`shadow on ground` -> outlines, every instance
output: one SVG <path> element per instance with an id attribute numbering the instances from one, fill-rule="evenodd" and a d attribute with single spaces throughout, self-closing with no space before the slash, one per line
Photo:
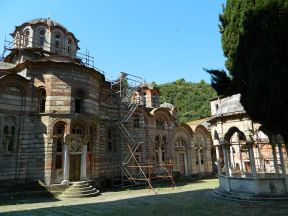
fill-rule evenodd
<path id="1" fill-rule="evenodd" d="M 73 202 L 69 203 L 55 202 L 55 205 L 47 207 L 39 205 L 37 209 L 24 209 L 17 210 L 17 206 L 12 207 L 9 211 L 2 215 L 30 215 L 80 215 L 115 215 L 119 216 L 123 215 L 127 216 L 131 215 L 138 216 L 144 215 L 157 216 L 168 216 L 173 215 L 177 216 L 188 215 L 211 215 L 216 216 L 220 215 L 238 216 L 243 215 L 247 216 L 251 215 L 255 216 L 272 215 L 288 215 L 288 202 L 259 202 L 255 203 L 247 202 L 238 202 L 219 199 L 211 196 L 212 189 L 203 189 L 201 190 L 188 191 L 166 194 L 161 194 L 138 197 L 112 201 L 101 201 L 101 197 L 86 199 L 85 203 Z"/>

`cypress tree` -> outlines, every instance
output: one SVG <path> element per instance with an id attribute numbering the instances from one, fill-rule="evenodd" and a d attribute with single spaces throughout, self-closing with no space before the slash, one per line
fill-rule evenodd
<path id="1" fill-rule="evenodd" d="M 265 129 L 275 133 L 280 133 L 288 142 L 288 119 L 287 115 L 288 105 L 288 87 L 287 83 L 288 67 L 288 0 L 227 0 L 226 5 L 223 12 L 220 16 L 220 30 L 222 34 L 222 44 L 224 55 L 227 57 L 226 66 L 228 73 L 219 75 L 219 71 L 212 70 L 208 71 L 212 76 L 212 83 L 218 94 L 226 95 L 230 95 L 237 92 L 241 93 L 241 102 L 250 118 L 262 124 Z M 227 85 L 223 85 L 224 80 Z"/>

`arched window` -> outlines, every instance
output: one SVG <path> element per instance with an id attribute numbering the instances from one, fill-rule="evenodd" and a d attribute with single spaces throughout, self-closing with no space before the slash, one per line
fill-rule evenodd
<path id="1" fill-rule="evenodd" d="M 29 44 L 30 31 L 28 30 L 27 29 L 24 33 L 24 47 L 27 47 Z"/>
<path id="2" fill-rule="evenodd" d="M 15 138 L 16 134 L 15 121 L 13 118 L 5 118 L 4 123 L 3 129 L 3 133 L 2 144 L 4 152 L 10 152 L 10 153 L 14 152 L 15 144 Z"/>
<path id="3" fill-rule="evenodd" d="M 72 44 L 72 40 L 70 38 L 68 41 L 67 52 L 69 55 L 71 50 Z"/>
<path id="4" fill-rule="evenodd" d="M 156 105 L 156 95 L 154 93 L 152 96 L 152 107 L 155 107 Z"/>
<path id="5" fill-rule="evenodd" d="M 39 105 L 39 112 L 45 112 L 46 97 L 46 92 L 44 88 L 41 88 L 40 90 Z"/>
<path id="6" fill-rule="evenodd" d="M 166 161 L 166 149 L 167 141 L 165 136 L 162 137 L 161 150 L 161 160 L 162 162 Z"/>
<path id="7" fill-rule="evenodd" d="M 157 119 L 156 120 L 156 129 L 165 130 L 165 125 L 164 120 L 163 120 L 159 118 Z"/>
<path id="8" fill-rule="evenodd" d="M 140 117 L 137 115 L 135 115 L 133 121 L 133 126 L 136 128 L 140 128 Z"/>
<path id="9" fill-rule="evenodd" d="M 39 34 L 39 44 L 42 48 L 44 46 L 45 40 L 45 29 L 40 29 Z"/>
<path id="10" fill-rule="evenodd" d="M 185 148 L 186 146 L 185 142 L 182 138 L 178 138 L 180 139 L 177 139 L 176 144 L 175 143 L 176 148 Z"/>
<path id="11" fill-rule="evenodd" d="M 200 146 L 200 154 L 201 164 L 204 164 L 204 151 L 202 146 Z"/>
<path id="12" fill-rule="evenodd" d="M 160 136 L 157 135 L 155 138 L 155 144 L 154 142 L 155 148 L 155 158 L 157 162 L 160 162 L 160 154 L 161 148 L 160 144 L 161 140 L 160 142 Z"/>
<path id="13" fill-rule="evenodd" d="M 63 167 L 63 151 L 64 139 L 65 129 L 65 125 L 63 122 L 59 122 L 55 124 L 53 130 L 53 138 L 54 142 L 53 142 L 55 146 L 55 169 L 62 169 Z"/>
<path id="14" fill-rule="evenodd" d="M 83 127 L 81 125 L 77 124 L 78 125 L 74 125 L 72 129 L 72 134 L 82 135 L 84 131 L 83 132 Z"/>
<path id="15" fill-rule="evenodd" d="M 64 133 L 64 129 L 65 129 L 63 124 L 59 124 L 56 128 L 56 134 L 59 135 L 63 135 Z"/>
<path id="16" fill-rule="evenodd" d="M 61 36 L 60 33 L 56 33 L 55 36 L 55 47 L 56 49 L 60 49 Z"/>
<path id="17" fill-rule="evenodd" d="M 77 91 L 75 94 L 75 112 L 78 113 L 82 113 L 83 111 L 83 105 L 84 95 L 81 91 Z"/>

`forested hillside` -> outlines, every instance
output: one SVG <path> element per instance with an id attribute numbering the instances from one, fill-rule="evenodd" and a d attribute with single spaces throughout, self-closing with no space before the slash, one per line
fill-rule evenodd
<path id="1" fill-rule="evenodd" d="M 177 107 L 179 111 L 178 115 L 180 122 L 186 122 L 197 119 L 208 117 L 210 116 L 210 100 L 216 97 L 216 93 L 213 88 L 209 84 L 202 80 L 198 83 L 186 82 L 185 79 L 181 79 L 174 82 L 158 85 L 160 89 L 161 93 L 161 103 L 167 102 L 173 104 Z"/>

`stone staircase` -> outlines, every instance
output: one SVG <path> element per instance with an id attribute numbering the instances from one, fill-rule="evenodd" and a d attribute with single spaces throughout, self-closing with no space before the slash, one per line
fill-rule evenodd
<path id="1" fill-rule="evenodd" d="M 89 181 L 79 181 L 77 182 L 72 182 L 72 185 L 64 191 L 62 193 L 59 197 L 60 198 L 76 198 L 93 197 L 99 195 L 99 191 L 89 184 Z"/>

